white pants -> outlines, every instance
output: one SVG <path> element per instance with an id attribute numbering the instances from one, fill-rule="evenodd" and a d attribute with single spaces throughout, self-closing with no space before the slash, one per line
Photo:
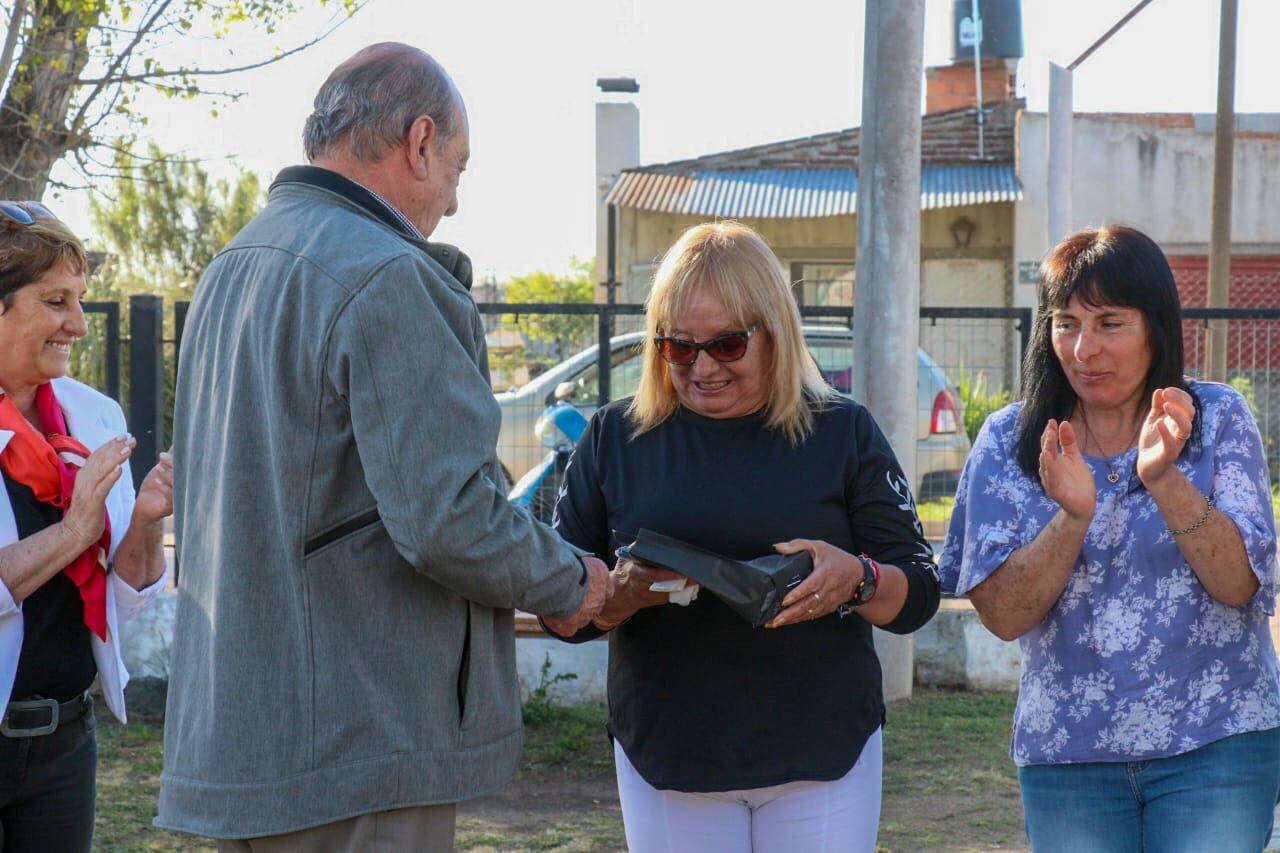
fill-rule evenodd
<path id="1" fill-rule="evenodd" d="M 617 779 L 628 847 L 631 853 L 806 853 L 824 851 L 846 853 L 874 853 L 881 804 L 882 734 L 879 728 L 867 742 L 855 766 L 842 778 L 828 782 L 799 781 L 761 788 L 709 793 L 688 793 L 655 789 L 640 776 L 618 743 L 614 744 Z"/>

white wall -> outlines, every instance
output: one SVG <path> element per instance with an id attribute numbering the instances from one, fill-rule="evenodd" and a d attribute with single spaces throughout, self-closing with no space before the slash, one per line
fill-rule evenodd
<path id="1" fill-rule="evenodd" d="M 1196 128 L 1163 128 L 1140 122 L 1076 114 L 1073 124 L 1071 227 L 1075 229 L 1107 223 L 1124 223 L 1142 229 L 1170 253 L 1207 254 L 1211 214 L 1213 146 L 1212 122 L 1199 121 Z M 1271 129 L 1271 138 L 1242 135 L 1235 140 L 1232 227 L 1233 247 L 1237 253 L 1280 253 L 1280 137 L 1280 116 L 1242 116 L 1243 129 Z M 1046 153 L 1047 116 L 1042 113 L 1022 113 L 1018 128 L 1018 156 L 1024 198 L 1015 211 L 1015 262 L 1037 262 L 1047 250 Z M 1014 302 L 1021 306 L 1035 306 L 1035 285 L 1016 283 Z"/>
<path id="2" fill-rule="evenodd" d="M 605 193 L 622 170 L 639 164 L 639 111 L 634 103 L 602 102 L 596 104 L 595 114 L 596 222 L 596 282 L 605 282 L 608 277 L 608 224 L 607 207 L 601 202 Z M 606 295 L 601 293 L 601 301 L 605 301 Z M 624 268 L 619 266 L 620 276 Z"/>

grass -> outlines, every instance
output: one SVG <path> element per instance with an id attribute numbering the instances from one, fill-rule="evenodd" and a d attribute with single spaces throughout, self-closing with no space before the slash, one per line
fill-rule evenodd
<path id="1" fill-rule="evenodd" d="M 607 711 L 603 703 L 592 703 L 573 707 L 550 706 L 550 710 L 531 720 L 526 707 L 526 739 L 522 765 L 522 771 L 552 771 L 576 773 L 603 771 L 612 772 L 613 756 L 611 745 L 604 733 Z"/>
<path id="2" fill-rule="evenodd" d="M 941 850 L 956 851 L 1027 848 L 1015 768 L 1008 755 L 1014 694 L 953 692 L 917 689 L 912 701 L 891 704 L 885 729 L 885 760 L 883 805 L 877 849 L 886 853 Z"/>
<path id="3" fill-rule="evenodd" d="M 1026 850 L 1015 770 L 1007 755 L 1013 695 L 917 690 L 913 701 L 891 704 L 885 731 L 884 801 L 878 848 L 880 852 Z M 500 792 L 468 803 L 459 811 L 457 849 L 482 853 L 534 850 L 555 853 L 609 853 L 626 849 L 612 769 L 612 751 L 604 730 L 606 711 L 601 703 L 568 708 L 544 704 L 527 717 L 525 754 L 516 780 Z M 213 851 L 212 843 L 152 828 L 162 758 L 161 726 L 155 721 L 141 721 L 126 727 L 103 722 L 99 730 L 100 760 L 95 851 Z"/>
<path id="4" fill-rule="evenodd" d="M 98 712 L 99 767 L 94 851 L 150 852 L 155 851 L 215 851 L 215 845 L 189 836 L 157 829 L 150 825 L 156 810 L 163 751 L 162 726 L 155 720 L 136 720 L 128 726 L 120 726 L 104 708 Z"/>
<path id="5" fill-rule="evenodd" d="M 922 522 L 937 522 L 944 523 L 948 522 L 953 511 L 955 502 L 954 497 L 940 497 L 917 504 L 917 511 Z"/>

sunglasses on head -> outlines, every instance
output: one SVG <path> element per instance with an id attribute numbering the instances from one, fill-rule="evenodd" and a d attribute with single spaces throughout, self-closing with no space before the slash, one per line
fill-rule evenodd
<path id="1" fill-rule="evenodd" d="M 41 203 L 34 201 L 18 201 L 2 200 L 0 204 L 0 214 L 9 219 L 23 225 L 31 225 L 39 218 L 57 219 L 55 215 Z"/>
<path id="2" fill-rule="evenodd" d="M 742 359 L 747 353 L 750 335 L 758 328 L 754 325 L 747 330 L 724 333 L 702 343 L 677 337 L 663 336 L 655 336 L 655 343 L 660 355 L 669 363 L 677 365 L 692 365 L 696 360 L 699 352 L 704 351 L 717 362 L 728 363 Z"/>

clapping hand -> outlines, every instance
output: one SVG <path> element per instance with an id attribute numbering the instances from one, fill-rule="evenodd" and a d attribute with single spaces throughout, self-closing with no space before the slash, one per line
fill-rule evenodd
<path id="1" fill-rule="evenodd" d="M 1156 389 L 1153 393 L 1150 410 L 1141 428 L 1137 461 L 1137 472 L 1139 477 L 1148 488 L 1171 470 L 1191 434 L 1194 415 L 1194 404 L 1189 394 L 1180 388 L 1172 387 Z"/>
<path id="2" fill-rule="evenodd" d="M 171 449 L 160 454 L 159 460 L 144 479 L 136 499 L 133 514 L 132 524 L 150 524 L 160 521 L 171 514 L 173 510 L 173 457 Z"/>
<path id="3" fill-rule="evenodd" d="M 110 491 L 122 474 L 122 465 L 129 458 L 137 441 L 130 435 L 122 435 L 111 439 L 92 452 L 77 473 L 70 503 L 61 523 L 86 548 L 101 537 L 105 526 L 105 502 Z"/>
<path id="4" fill-rule="evenodd" d="M 1039 477 L 1047 495 L 1071 517 L 1078 520 L 1092 520 L 1096 507 L 1096 486 L 1092 473 L 1079 448 L 1073 427 L 1069 422 L 1050 419 L 1042 433 L 1039 463 Z"/>

